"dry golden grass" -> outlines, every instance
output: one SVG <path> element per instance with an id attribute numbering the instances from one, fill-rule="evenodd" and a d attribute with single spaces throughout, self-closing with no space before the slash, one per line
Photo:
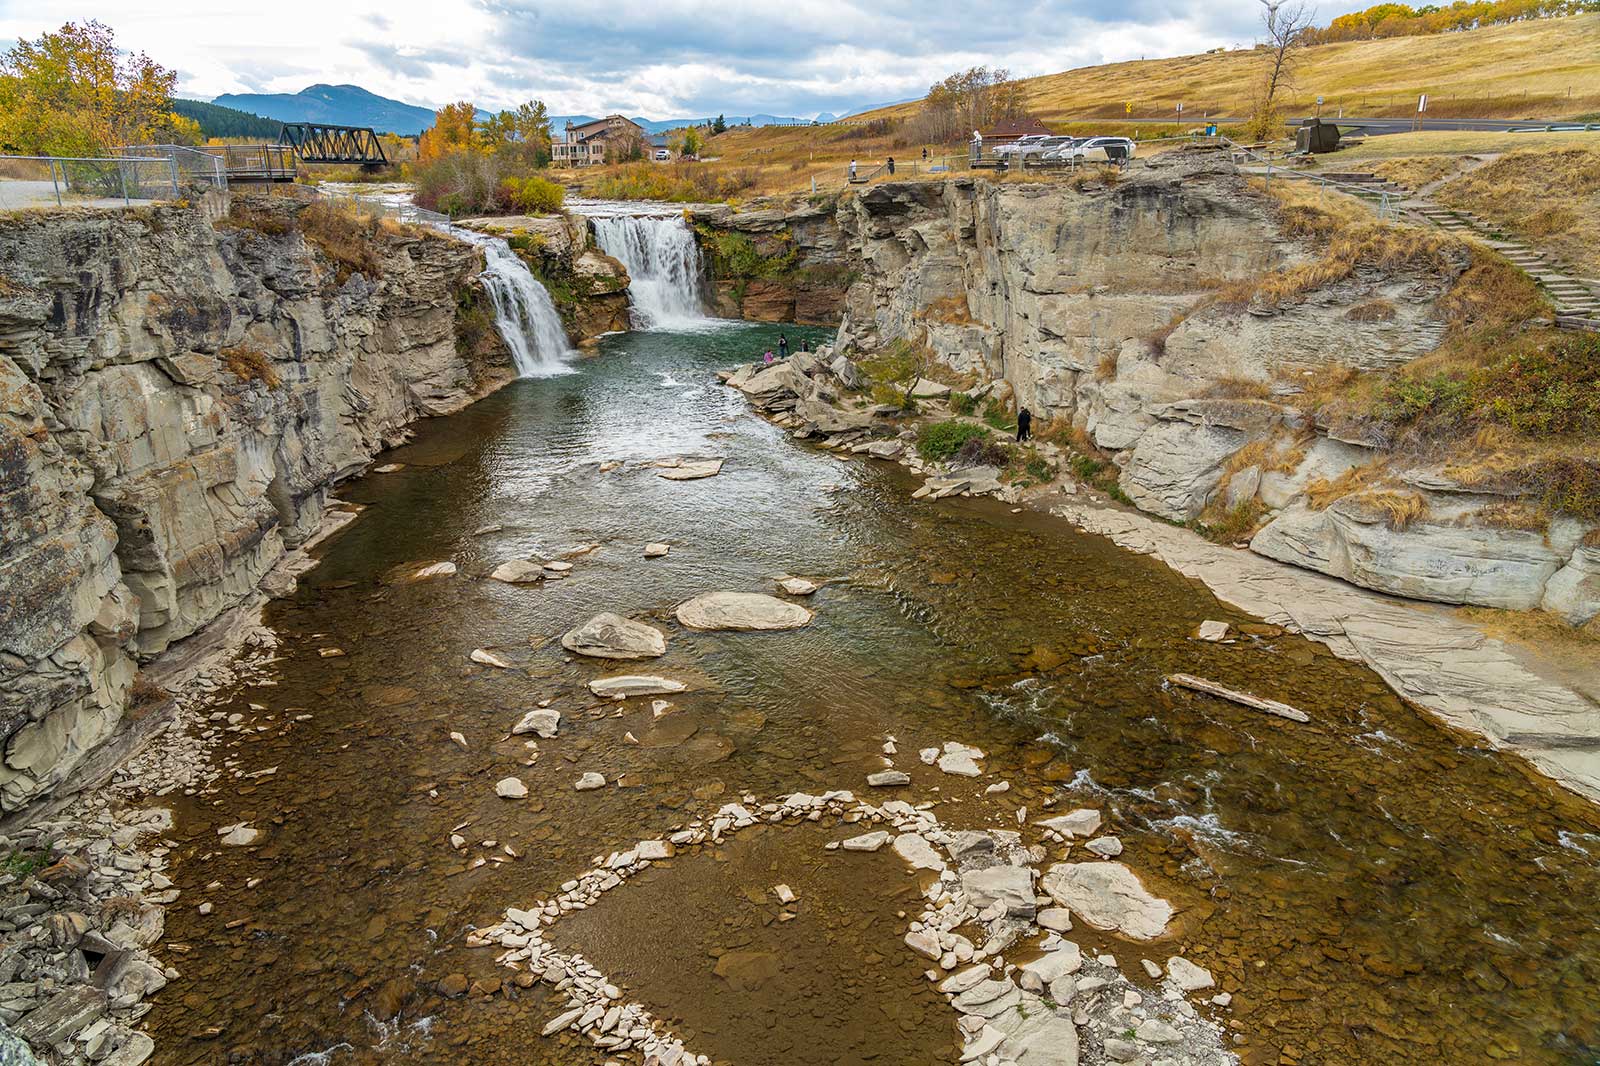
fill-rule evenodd
<path id="1" fill-rule="evenodd" d="M 1405 188 L 1413 191 L 1457 173 L 1464 164 L 1463 158 L 1455 154 L 1410 156 L 1384 160 L 1372 168 L 1374 173 Z"/>
<path id="2" fill-rule="evenodd" d="M 969 324 L 973 321 L 965 294 L 959 294 L 938 299 L 930 303 L 925 310 L 926 317 L 945 324 Z"/>
<path id="3" fill-rule="evenodd" d="M 313 204 L 301 213 L 298 221 L 305 238 L 322 252 L 333 264 L 337 284 L 342 285 L 358 272 L 374 282 L 383 275 L 383 256 L 380 244 L 382 234 L 394 235 L 406 229 L 399 223 L 358 214 L 340 205 L 319 202 Z"/>
<path id="4" fill-rule="evenodd" d="M 1434 194 L 1434 199 L 1447 206 L 1469 210 L 1540 247 L 1589 276 L 1600 275 L 1600 141 L 1588 147 L 1514 151 L 1443 185 Z"/>
<path id="5" fill-rule="evenodd" d="M 1389 528 L 1398 531 L 1403 531 L 1427 515 L 1428 510 L 1426 502 L 1420 494 L 1414 491 L 1384 490 L 1361 492 L 1352 498 L 1362 505 L 1373 508 L 1382 513 Z"/>
<path id="6" fill-rule="evenodd" d="M 218 354 L 220 361 L 238 379 L 245 382 L 258 381 L 273 389 L 282 383 L 274 368 L 270 357 L 259 349 L 245 345 L 221 349 Z"/>
<path id="7" fill-rule="evenodd" d="M 1465 32 L 1320 45 L 1302 53 L 1295 78 L 1297 86 L 1282 102 L 1287 114 L 1311 114 L 1317 94 L 1324 96 L 1323 115 L 1409 115 L 1415 112 L 1419 92 L 1430 94 L 1429 115 L 1522 118 L 1568 117 L 1600 110 L 1600 13 L 1529 21 Z M 1192 125 L 1204 115 L 1238 117 L 1248 115 L 1265 58 L 1259 52 L 1246 50 L 1109 64 L 1028 79 L 1024 84 L 1031 109 L 1046 123 L 1075 119 L 1128 117 L 1127 104 L 1132 103 L 1132 117 L 1174 119 L 1178 102 L 1184 103 L 1183 115 Z M 866 114 L 862 118 L 911 115 L 918 105 L 905 104 Z"/>
<path id="8" fill-rule="evenodd" d="M 1313 510 L 1322 511 L 1339 499 L 1358 491 L 1365 491 L 1384 475 L 1385 465 L 1381 461 L 1347 469 L 1335 479 L 1315 478 L 1306 487 L 1307 504 Z"/>

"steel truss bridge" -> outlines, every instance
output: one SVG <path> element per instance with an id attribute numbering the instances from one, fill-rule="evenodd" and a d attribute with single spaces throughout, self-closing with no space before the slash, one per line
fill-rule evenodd
<path id="1" fill-rule="evenodd" d="M 347 164 L 370 168 L 386 166 L 388 162 L 378 137 L 372 128 L 311 123 L 284 123 L 277 144 L 290 148 L 299 160 L 308 163 Z"/>

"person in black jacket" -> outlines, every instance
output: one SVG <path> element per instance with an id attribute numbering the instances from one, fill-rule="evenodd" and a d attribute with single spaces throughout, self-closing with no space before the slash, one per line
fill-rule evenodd
<path id="1" fill-rule="evenodd" d="M 1016 440 L 1020 443 L 1031 439 L 1031 431 L 1032 413 L 1026 408 L 1020 408 L 1017 417 L 1017 431 Z"/>

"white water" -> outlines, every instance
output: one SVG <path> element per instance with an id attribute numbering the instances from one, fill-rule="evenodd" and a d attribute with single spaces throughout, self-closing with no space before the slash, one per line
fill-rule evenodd
<path id="1" fill-rule="evenodd" d="M 693 233 L 681 213 L 663 216 L 597 212 L 590 214 L 599 247 L 624 265 L 630 277 L 629 291 L 637 328 L 671 331 L 702 329 L 714 322 L 704 312 L 701 256 Z"/>
<path id="2" fill-rule="evenodd" d="M 527 378 L 548 377 L 573 372 L 567 361 L 574 356 L 558 313 L 548 292 L 504 240 L 452 226 L 446 226 L 453 235 L 483 248 L 486 266 L 480 277 L 494 307 L 497 328 L 512 353 L 518 376 Z"/>

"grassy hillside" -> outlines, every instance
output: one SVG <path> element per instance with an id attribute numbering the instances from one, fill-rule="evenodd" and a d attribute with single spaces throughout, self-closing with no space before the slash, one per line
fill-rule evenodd
<path id="1" fill-rule="evenodd" d="M 1600 113 L 1600 13 L 1509 24 L 1467 32 L 1321 45 L 1303 51 L 1287 103 L 1289 111 L 1312 111 L 1317 94 L 1325 97 L 1323 112 L 1395 117 L 1414 113 L 1418 93 L 1428 92 L 1432 117 L 1566 118 Z M 1132 101 L 1134 117 L 1173 118 L 1181 100 L 1186 118 L 1197 121 L 1202 115 L 1241 116 L 1247 113 L 1262 59 L 1252 49 L 1110 64 L 1027 79 L 1030 107 L 1047 122 L 1073 118 L 1121 118 Z M 919 105 L 905 104 L 857 116 L 861 119 L 910 116 Z"/>

